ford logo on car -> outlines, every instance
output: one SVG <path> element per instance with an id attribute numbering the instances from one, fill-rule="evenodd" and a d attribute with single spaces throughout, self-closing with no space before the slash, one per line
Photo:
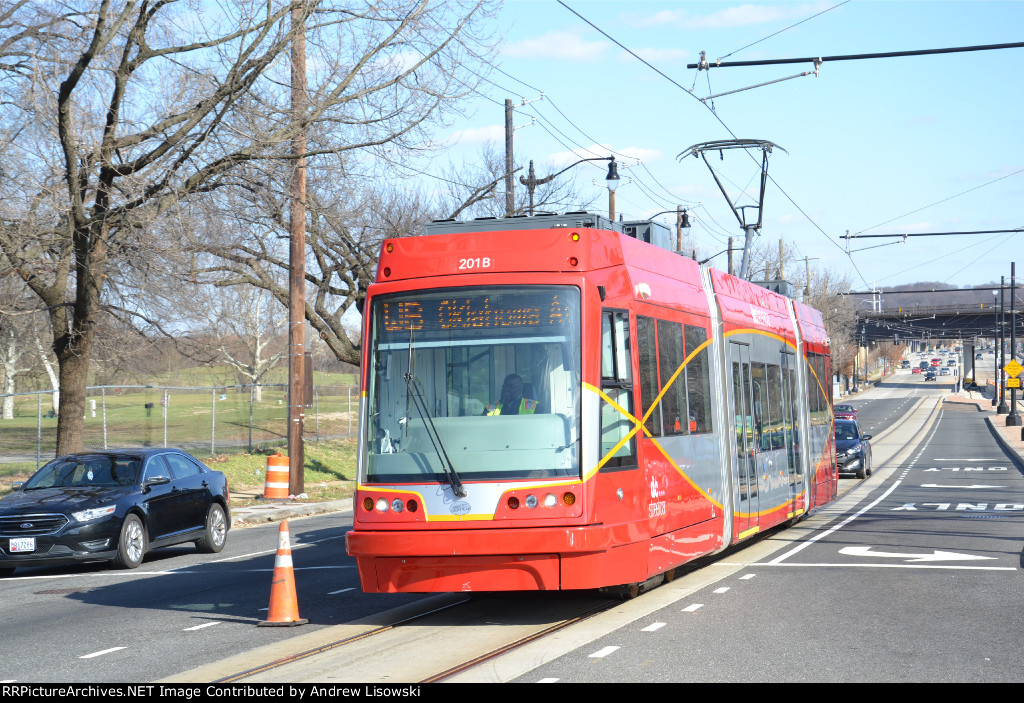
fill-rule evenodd
<path id="1" fill-rule="evenodd" d="M 457 515 L 464 515 L 470 513 L 471 507 L 469 503 L 464 501 L 460 501 L 451 505 L 449 509 L 452 514 Z"/>
<path id="2" fill-rule="evenodd" d="M 23 523 L 18 526 L 22 529 L 29 529 L 33 527 L 33 523 Z"/>

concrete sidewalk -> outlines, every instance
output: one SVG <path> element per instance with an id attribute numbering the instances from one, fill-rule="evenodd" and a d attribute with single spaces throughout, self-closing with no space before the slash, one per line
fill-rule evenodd
<path id="1" fill-rule="evenodd" d="M 1021 426 L 1006 426 L 1007 413 L 1000 414 L 996 413 L 997 405 L 992 405 L 994 386 L 987 386 L 984 391 L 969 391 L 965 390 L 949 394 L 945 399 L 945 403 L 956 403 L 974 405 L 979 411 L 985 415 L 985 419 L 1002 447 L 1017 459 L 1018 463 L 1024 468 L 1024 443 Z M 1022 398 L 1018 398 L 1018 416 L 1022 412 L 1019 408 Z M 1006 403 L 1010 404 L 1010 394 L 1007 392 Z"/>

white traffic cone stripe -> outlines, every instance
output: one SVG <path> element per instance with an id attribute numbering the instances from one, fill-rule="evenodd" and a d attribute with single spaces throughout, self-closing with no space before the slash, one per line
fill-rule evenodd
<path id="1" fill-rule="evenodd" d="M 293 566 L 292 558 L 290 554 L 278 554 L 275 560 L 275 569 L 280 568 L 292 568 Z"/>

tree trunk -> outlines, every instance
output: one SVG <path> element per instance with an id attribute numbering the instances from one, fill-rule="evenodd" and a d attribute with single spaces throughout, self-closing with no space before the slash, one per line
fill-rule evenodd
<path id="1" fill-rule="evenodd" d="M 13 411 L 14 403 L 14 399 L 12 395 L 7 395 L 3 398 L 2 409 L 0 412 L 0 419 L 7 420 L 11 420 L 14 416 Z M 13 394 L 15 390 L 14 376 L 8 372 L 4 377 L 3 390 L 3 394 Z"/>
<path id="2" fill-rule="evenodd" d="M 59 402 L 60 408 L 58 413 L 56 454 L 60 455 L 83 451 L 84 447 L 83 437 L 87 379 L 91 347 L 91 335 L 86 339 L 80 339 L 78 344 L 58 354 L 61 393 Z"/>
<path id="3" fill-rule="evenodd" d="M 52 410 L 56 413 L 59 409 L 59 380 L 52 363 L 44 350 L 42 343 L 38 335 L 35 339 L 40 359 L 43 364 L 53 390 L 51 401 Z"/>

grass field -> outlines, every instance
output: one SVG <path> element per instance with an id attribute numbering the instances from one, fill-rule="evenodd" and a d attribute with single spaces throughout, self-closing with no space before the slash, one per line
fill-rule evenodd
<path id="1" fill-rule="evenodd" d="M 91 391 L 87 403 L 82 443 L 87 449 L 150 446 L 178 446 L 191 451 L 213 453 L 236 453 L 286 440 L 287 410 L 285 389 L 279 386 L 263 388 L 262 401 L 251 403 L 248 389 L 206 389 L 200 390 L 168 389 L 166 414 L 161 406 L 165 390 L 158 388 L 122 388 Z M 39 443 L 42 457 L 52 457 L 55 447 L 57 418 L 43 416 L 40 422 L 38 401 L 35 396 L 16 397 L 14 420 L 0 420 L 0 456 L 34 458 Z M 358 390 L 352 387 L 320 386 L 313 406 L 306 410 L 305 434 L 325 438 L 345 436 L 355 432 L 358 419 Z M 49 409 L 44 403 L 43 413 Z"/>
<path id="2" fill-rule="evenodd" d="M 352 497 L 356 468 L 357 440 L 353 438 L 305 442 L 304 481 L 307 498 L 302 502 L 315 502 Z M 193 453 L 211 468 L 223 472 L 233 493 L 248 491 L 262 494 L 265 484 L 265 473 L 268 456 L 279 450 L 274 448 L 263 448 L 252 453 L 214 454 L 197 452 Z M 26 463 L 0 464 L 0 496 L 8 494 L 12 483 L 25 480 L 36 470 L 35 461 Z M 237 496 L 231 503 L 237 506 L 247 502 Z"/>

